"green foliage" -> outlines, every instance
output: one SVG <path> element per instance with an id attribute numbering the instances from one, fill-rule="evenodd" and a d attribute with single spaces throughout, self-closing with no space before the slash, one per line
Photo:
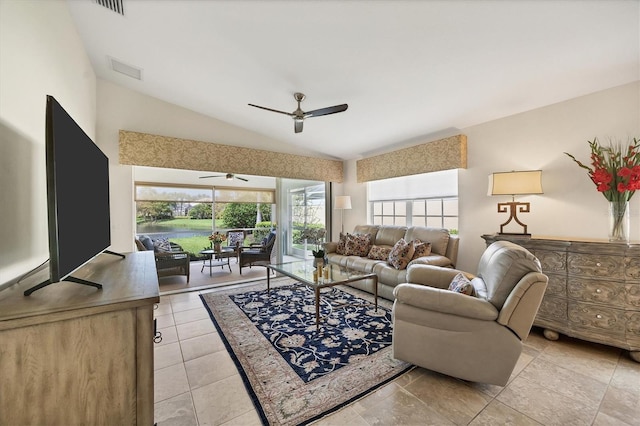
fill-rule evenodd
<path id="1" fill-rule="evenodd" d="M 207 203 L 201 203 L 192 207 L 189 211 L 189 216 L 193 219 L 212 219 L 212 208 L 211 204 Z"/>
<path id="2" fill-rule="evenodd" d="M 253 231 L 253 238 L 254 242 L 258 243 L 262 241 L 269 233 L 272 227 L 272 222 L 268 221 L 264 221 L 256 224 L 255 227 L 258 228 Z M 273 222 L 273 229 L 276 229 L 276 224 Z"/>
<path id="3" fill-rule="evenodd" d="M 228 203 L 221 215 L 221 218 L 226 228 L 252 228 L 256 225 L 257 211 L 257 205 L 254 203 Z M 263 220 L 270 220 L 271 206 L 266 204 L 261 204 L 260 207 L 261 216 Z"/>
<path id="4" fill-rule="evenodd" d="M 176 205 L 174 202 L 161 202 L 156 201 L 152 202 L 136 202 L 137 210 L 137 217 L 142 219 L 144 221 L 154 221 L 172 218 L 173 214 L 172 212 Z"/>

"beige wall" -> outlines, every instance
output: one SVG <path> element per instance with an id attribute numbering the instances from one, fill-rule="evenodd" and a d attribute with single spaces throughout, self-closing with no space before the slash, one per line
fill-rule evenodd
<path id="1" fill-rule="evenodd" d="M 2 1 L 0 6 L 0 286 L 48 259 L 47 202 L 45 168 L 45 116 L 46 94 L 53 95 L 90 137 L 95 137 L 96 109 L 96 77 L 73 24 L 65 1 Z"/>

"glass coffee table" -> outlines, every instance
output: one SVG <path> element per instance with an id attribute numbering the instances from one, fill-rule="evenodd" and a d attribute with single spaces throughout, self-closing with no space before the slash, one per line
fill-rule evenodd
<path id="1" fill-rule="evenodd" d="M 200 254 L 204 255 L 203 264 L 201 271 L 203 273 L 204 268 L 208 266 L 210 277 L 212 274 L 212 269 L 219 266 L 224 270 L 224 266 L 228 266 L 230 274 L 232 272 L 231 269 L 229 260 L 236 251 L 232 248 L 228 247 L 224 247 L 219 250 L 209 249 L 201 250 Z"/>
<path id="2" fill-rule="evenodd" d="M 325 264 L 323 268 L 328 268 L 328 277 L 324 279 L 324 276 L 319 274 L 317 280 L 314 280 L 314 272 L 316 269 L 313 264 L 314 259 L 267 265 L 267 290 L 270 291 L 270 282 L 271 270 L 297 280 L 302 284 L 313 289 L 315 296 L 315 305 L 316 327 L 319 328 L 320 318 L 320 293 L 321 289 L 367 279 L 372 279 L 374 282 L 374 301 L 375 311 L 377 311 L 378 304 L 377 283 L 378 279 L 376 273 L 365 273 L 341 266 L 329 264 Z"/>

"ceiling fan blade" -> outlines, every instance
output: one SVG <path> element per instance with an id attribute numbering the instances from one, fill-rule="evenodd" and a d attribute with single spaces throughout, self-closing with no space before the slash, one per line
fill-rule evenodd
<path id="1" fill-rule="evenodd" d="M 250 106 L 251 106 L 269 111 L 278 113 L 290 116 L 290 117 L 294 117 L 295 115 L 291 113 L 278 110 L 252 104 L 247 104 Z"/>
<path id="2" fill-rule="evenodd" d="M 236 176 L 235 177 L 235 178 L 243 181 L 248 182 L 248 179 Z"/>
<path id="3" fill-rule="evenodd" d="M 224 176 L 218 175 L 210 175 L 208 176 L 202 176 L 199 178 L 211 178 L 222 177 Z"/>
<path id="4" fill-rule="evenodd" d="M 297 120 L 294 120 L 294 129 L 295 133 L 299 133 L 302 132 L 303 128 L 303 120 L 299 119 L 295 119 Z"/>
<path id="5" fill-rule="evenodd" d="M 312 117 L 322 116 L 342 112 L 348 109 L 348 104 L 342 104 L 340 105 L 335 105 L 335 106 L 318 109 L 306 112 L 304 115 L 305 118 Z"/>

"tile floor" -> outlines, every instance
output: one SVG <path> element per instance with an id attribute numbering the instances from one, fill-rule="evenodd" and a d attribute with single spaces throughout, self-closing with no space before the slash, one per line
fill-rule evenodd
<path id="1" fill-rule="evenodd" d="M 534 425 L 640 425 L 640 364 L 630 360 L 627 351 L 563 337 L 556 342 L 547 341 L 539 330 L 533 329 L 510 381 L 505 387 L 468 383 L 420 368 L 413 370 L 368 396 L 317 422 L 318 425 Z M 259 425 L 260 421 L 245 390 L 239 375 L 196 291 L 162 296 L 155 314 L 164 339 L 155 348 L 155 418 L 159 425 Z"/>

